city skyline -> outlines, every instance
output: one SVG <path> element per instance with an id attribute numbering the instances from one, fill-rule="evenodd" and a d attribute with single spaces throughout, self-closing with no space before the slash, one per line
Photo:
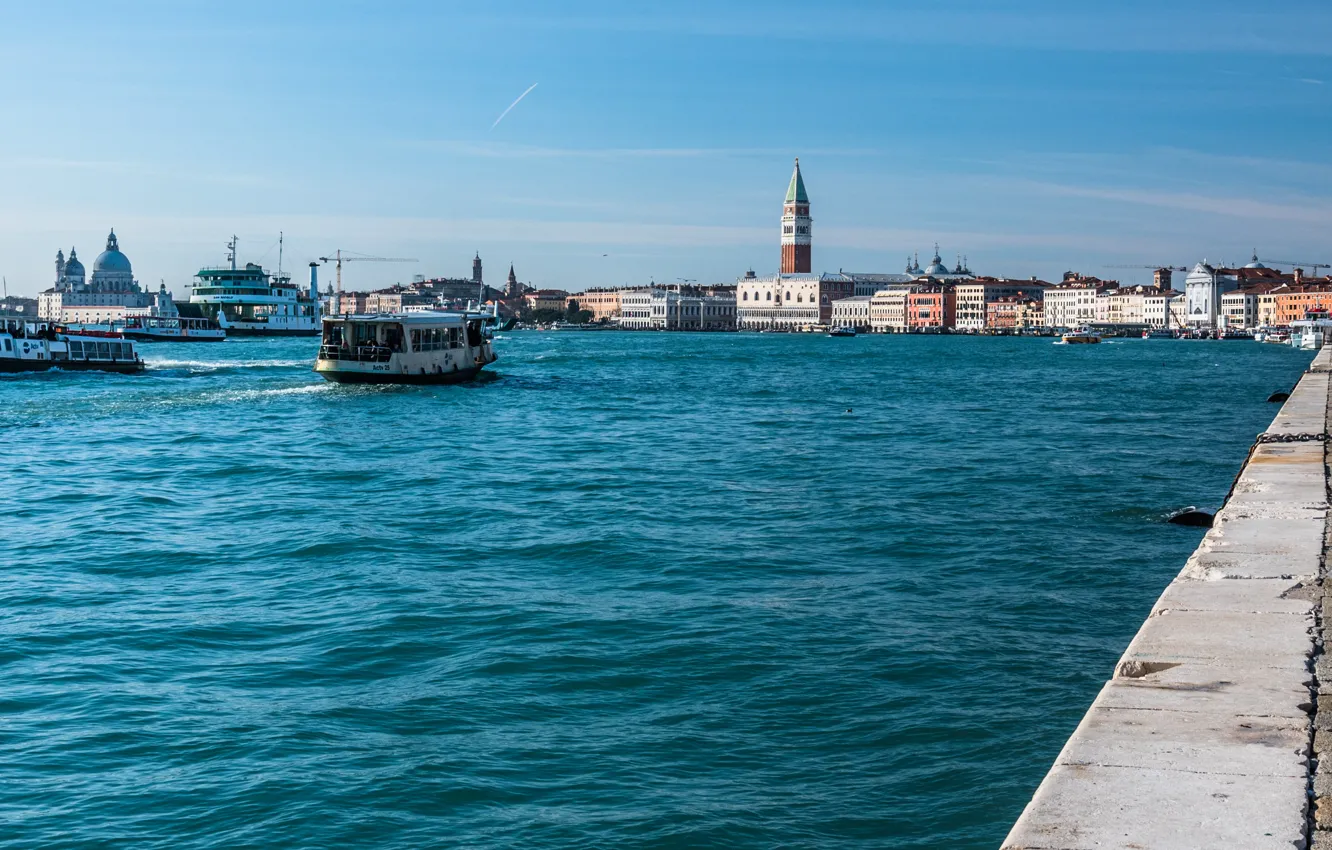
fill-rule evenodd
<path id="1" fill-rule="evenodd" d="M 965 253 L 978 273 L 1055 279 L 1068 268 L 1105 276 L 1113 263 L 1244 262 L 1255 248 L 1262 255 L 1319 261 L 1332 207 L 1320 198 L 1332 180 L 1319 146 L 1332 67 L 1318 36 L 1332 32 L 1332 11 L 1296 2 L 1257 18 L 1237 3 L 1187 4 L 1168 11 L 1133 2 L 1096 15 L 1030 2 L 1005 5 L 954 3 L 928 13 L 903 5 L 836 4 L 809 16 L 797 5 L 729 4 L 719 11 L 687 3 L 670 16 L 625 12 L 610 4 L 578 3 L 558 18 L 532 3 L 484 13 L 398 4 L 367 20 L 350 8 L 230 6 L 225 19 L 167 4 L 129 4 L 109 13 L 89 3 L 19 10 L 0 37 L 0 64 L 14 81 L 5 102 L 12 130 L 0 139 L 0 268 L 11 294 L 32 296 L 52 283 L 54 251 L 75 245 L 89 258 L 114 226 L 143 285 L 181 292 L 196 268 L 221 261 L 229 235 L 240 235 L 242 259 L 276 266 L 276 234 L 284 231 L 289 269 L 336 249 L 421 258 L 419 265 L 347 270 L 344 285 L 365 290 L 420 275 L 463 275 L 477 250 L 493 276 L 513 262 L 533 285 L 567 289 L 689 279 L 724 282 L 749 268 L 774 273 L 780 260 L 773 239 L 793 158 L 799 155 L 814 209 L 813 271 L 898 271 L 907 255 L 941 243 L 946 261 Z M 191 44 L 227 44 L 230 61 L 204 62 Z M 1125 283 L 1149 282 L 1150 272 L 1120 272 Z M 799 62 L 758 61 L 767 55 L 796 54 Z"/>

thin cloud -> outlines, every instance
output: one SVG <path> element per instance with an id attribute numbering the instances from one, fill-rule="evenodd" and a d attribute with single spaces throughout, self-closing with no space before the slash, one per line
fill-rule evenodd
<path id="1" fill-rule="evenodd" d="M 484 158 L 578 158 L 582 159 L 649 158 L 676 159 L 700 158 L 792 156 L 794 148 L 726 148 L 692 147 L 616 148 L 558 148 L 495 142 L 472 142 L 457 140 L 418 140 L 403 143 L 409 146 L 427 148 L 457 155 Z M 799 152 L 801 156 L 847 156 L 851 157 L 884 155 L 885 151 L 871 148 L 835 148 L 809 149 L 801 148 Z"/>
<path id="2" fill-rule="evenodd" d="M 503 119 L 514 108 L 533 90 L 537 87 L 538 83 L 534 83 L 529 87 L 512 102 L 499 116 L 492 125 L 492 131 Z"/>

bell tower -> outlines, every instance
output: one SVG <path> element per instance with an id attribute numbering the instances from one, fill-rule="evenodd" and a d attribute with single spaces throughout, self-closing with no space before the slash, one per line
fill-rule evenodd
<path id="1" fill-rule="evenodd" d="M 810 273 L 812 269 L 811 253 L 812 227 L 809 202 L 797 157 L 785 200 L 782 219 L 781 260 L 780 270 L 782 274 L 797 273 Z"/>

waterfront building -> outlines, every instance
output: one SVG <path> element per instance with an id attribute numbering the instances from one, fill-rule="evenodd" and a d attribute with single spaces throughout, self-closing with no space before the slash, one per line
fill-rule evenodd
<path id="1" fill-rule="evenodd" d="M 1177 329 L 1185 327 L 1185 296 L 1183 292 L 1167 289 L 1154 288 L 1153 292 L 1144 295 L 1142 301 L 1143 321 L 1148 327 Z"/>
<path id="2" fill-rule="evenodd" d="M 1186 321 L 1188 326 L 1198 329 L 1207 329 L 1216 327 L 1220 313 L 1221 299 L 1224 294 L 1239 288 L 1239 280 L 1232 269 L 1216 269 L 1205 260 L 1196 265 L 1186 278 Z"/>
<path id="3" fill-rule="evenodd" d="M 418 291 L 410 287 L 395 285 L 396 286 L 370 292 L 364 296 L 363 312 L 368 314 L 393 313 L 428 310 L 438 305 L 438 300 L 435 295 Z"/>
<path id="4" fill-rule="evenodd" d="M 570 296 L 569 301 L 569 306 L 592 313 L 591 321 L 604 323 L 619 320 L 621 308 L 621 290 L 596 288 Z"/>
<path id="5" fill-rule="evenodd" d="M 1261 297 L 1278 289 L 1289 290 L 1289 284 L 1264 281 L 1251 286 L 1224 293 L 1221 297 L 1218 325 L 1218 329 L 1252 329 L 1260 324 L 1259 316 Z"/>
<path id="6" fill-rule="evenodd" d="M 812 223 L 809 201 L 797 157 L 784 202 L 781 226 L 781 252 L 780 273 L 785 274 L 810 274 L 812 269 Z"/>
<path id="7" fill-rule="evenodd" d="M 906 331 L 911 332 L 941 332 L 956 327 L 957 293 L 955 286 L 942 283 L 924 283 L 913 287 L 907 291 L 905 307 L 906 319 Z"/>
<path id="8" fill-rule="evenodd" d="M 832 302 L 831 324 L 835 327 L 850 327 L 860 331 L 867 331 L 871 330 L 870 319 L 870 307 L 871 295 L 854 295 L 847 298 L 839 299 Z"/>
<path id="9" fill-rule="evenodd" d="M 964 331 L 976 331 L 986 327 L 987 305 L 999 298 L 1009 297 L 1024 294 L 1029 298 L 1043 298 L 1044 290 L 1049 284 L 1033 279 L 1020 281 L 1016 280 L 981 277 L 958 282 L 954 285 L 956 294 L 956 314 L 955 328 Z"/>
<path id="10" fill-rule="evenodd" d="M 528 292 L 522 297 L 532 311 L 556 311 L 562 313 L 566 311 L 570 293 L 562 290 L 552 289 L 541 289 Z"/>
<path id="11" fill-rule="evenodd" d="M 994 330 L 1009 331 L 1027 330 L 1038 325 L 1033 325 L 1032 320 L 1038 310 L 1043 319 L 1043 297 L 1037 298 L 1026 292 L 1019 292 L 1015 295 L 1001 296 L 986 303 L 986 317 L 985 328 Z"/>
<path id="12" fill-rule="evenodd" d="M 1015 330 L 1022 332 L 1030 332 L 1045 326 L 1044 316 L 1045 306 L 1044 298 L 1021 301 L 1015 306 L 1013 321 Z"/>
<path id="13" fill-rule="evenodd" d="M 369 293 L 352 291 L 342 293 L 339 300 L 339 315 L 362 315 L 368 313 L 367 304 Z M 331 296 L 328 301 L 331 303 Z"/>
<path id="14" fill-rule="evenodd" d="M 1277 284 L 1292 281 L 1292 276 L 1270 268 L 1260 262 L 1255 254 L 1250 263 L 1240 268 L 1214 267 L 1205 260 L 1197 264 L 1187 277 L 1185 286 L 1186 300 L 1186 319 L 1188 326 L 1198 329 L 1211 329 L 1219 327 L 1224 294 L 1241 289 L 1246 289 L 1265 283 Z M 1294 282 L 1299 283 L 1300 270 L 1295 270 Z"/>
<path id="15" fill-rule="evenodd" d="M 1148 296 L 1161 295 L 1162 291 L 1157 286 L 1136 285 L 1106 290 L 1096 295 L 1096 323 L 1115 325 L 1144 326 L 1148 324 L 1146 317 L 1146 300 Z"/>
<path id="16" fill-rule="evenodd" d="M 750 273 L 737 281 L 736 288 L 738 326 L 742 329 L 774 329 L 795 330 L 814 324 L 828 324 L 832 319 L 832 302 L 853 296 L 854 284 L 846 275 L 786 274 L 758 277 Z"/>
<path id="17" fill-rule="evenodd" d="M 144 290 L 134 278 L 130 261 L 119 249 L 117 236 L 112 228 L 107 239 L 105 249 L 94 261 L 91 278 L 87 278 L 84 266 L 78 259 L 76 250 L 72 248 L 67 261 L 60 250 L 56 256 L 56 278 L 53 286 L 38 295 L 38 319 L 77 324 L 100 324 L 123 319 L 127 310 L 140 310 L 153 307 L 155 294 Z"/>
<path id="18" fill-rule="evenodd" d="M 1285 327 L 1295 321 L 1305 319 L 1308 311 L 1332 311 L 1332 281 L 1325 278 L 1318 281 L 1302 282 L 1299 286 L 1293 285 L 1274 293 L 1274 309 L 1271 324 Z"/>
<path id="19" fill-rule="evenodd" d="M 870 301 L 870 319 L 871 331 L 877 333 L 904 333 L 908 331 L 907 308 L 909 290 L 901 289 L 889 289 L 875 294 Z"/>
<path id="20" fill-rule="evenodd" d="M 621 308 L 619 322 L 622 328 L 633 330 L 645 330 L 653 328 L 654 296 L 662 291 L 654 287 L 622 290 L 620 294 Z"/>
<path id="21" fill-rule="evenodd" d="M 620 326 L 627 329 L 718 331 L 736 329 L 737 312 L 734 292 L 727 286 L 709 287 L 674 286 L 623 290 L 620 294 L 621 305 Z"/>
<path id="22" fill-rule="evenodd" d="M 1087 277 L 1070 271 L 1066 272 L 1060 284 L 1045 288 L 1043 292 L 1044 306 L 1043 315 L 1046 328 L 1070 329 L 1096 322 L 1096 300 L 1098 295 L 1117 287 L 1117 281 L 1103 281 L 1094 277 Z"/>

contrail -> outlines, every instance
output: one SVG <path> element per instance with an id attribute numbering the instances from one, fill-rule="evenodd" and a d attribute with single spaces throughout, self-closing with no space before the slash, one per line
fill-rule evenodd
<path id="1" fill-rule="evenodd" d="M 496 127 L 512 109 L 518 105 L 532 90 L 536 88 L 538 84 L 534 83 L 528 88 L 504 110 L 492 125 L 492 130 Z"/>

